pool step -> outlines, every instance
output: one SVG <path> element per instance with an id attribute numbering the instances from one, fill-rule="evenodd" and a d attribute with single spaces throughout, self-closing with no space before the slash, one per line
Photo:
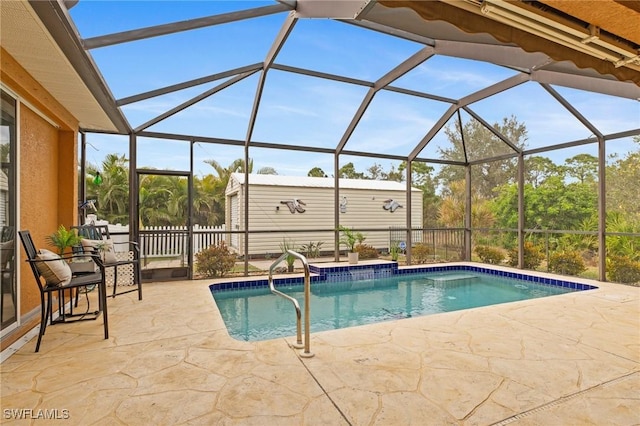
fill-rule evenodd
<path id="1" fill-rule="evenodd" d="M 431 282 L 435 285 L 433 286 L 443 287 L 445 286 L 450 287 L 460 285 L 464 285 L 478 281 L 478 276 L 471 274 L 459 273 L 457 274 L 451 274 L 432 276 L 425 279 Z"/>

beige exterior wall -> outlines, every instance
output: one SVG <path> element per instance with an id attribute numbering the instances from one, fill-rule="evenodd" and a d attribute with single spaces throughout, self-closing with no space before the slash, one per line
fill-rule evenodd
<path id="1" fill-rule="evenodd" d="M 269 233 L 251 234 L 249 238 L 249 255 L 259 255 L 267 253 L 276 254 L 281 252 L 279 245 L 285 238 L 298 247 L 305 243 L 323 241 L 322 251 L 334 251 L 334 190 L 330 188 L 276 186 L 251 184 L 249 196 L 249 224 L 251 231 L 269 231 Z M 340 224 L 355 229 L 380 229 L 380 231 L 363 231 L 366 237 L 365 243 L 380 249 L 389 249 L 389 227 L 406 226 L 406 195 L 404 190 L 347 189 L 340 189 L 340 198 L 347 197 L 346 213 L 340 213 Z M 227 206 L 231 195 L 238 194 L 239 200 L 238 207 L 239 227 L 234 230 L 244 231 L 244 186 L 232 180 L 227 192 Z M 422 198 L 420 190 L 413 190 L 412 195 L 412 226 L 417 227 L 421 226 L 422 214 Z M 287 205 L 280 203 L 294 198 L 306 203 L 304 213 L 291 213 Z M 387 199 L 394 199 L 404 207 L 391 212 L 382 208 Z M 240 253 L 244 252 L 244 236 L 240 236 L 235 247 L 228 241 L 232 248 Z M 227 229 L 232 229 L 231 216 L 227 216 Z"/>
<path id="2" fill-rule="evenodd" d="M 1 65 L 0 70 L 0 80 L 12 92 L 18 96 L 19 131 L 18 136 L 19 156 L 18 161 L 19 185 L 19 228 L 29 230 L 37 247 L 47 248 L 45 237 L 53 232 L 61 223 L 68 227 L 77 223 L 77 201 L 78 197 L 77 180 L 77 145 L 78 121 L 63 107 L 5 51 L 0 48 Z M 1 346 L 2 350 L 21 337 L 38 323 L 40 299 L 39 292 L 29 265 L 24 260 L 24 252 L 22 245 L 18 243 L 18 258 L 16 263 L 20 265 L 18 281 L 18 289 L 20 301 L 20 326 L 2 338 Z"/>

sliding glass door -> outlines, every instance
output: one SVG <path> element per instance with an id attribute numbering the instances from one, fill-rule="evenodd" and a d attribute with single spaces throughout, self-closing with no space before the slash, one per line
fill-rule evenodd
<path id="1" fill-rule="evenodd" d="M 16 249 L 15 239 L 17 210 L 16 199 L 16 135 L 17 101 L 4 90 L 0 90 L 1 115 L 0 120 L 0 236 L 0 268 L 1 290 L 0 298 L 1 324 L 0 332 L 4 333 L 16 324 L 18 315 L 17 306 Z"/>

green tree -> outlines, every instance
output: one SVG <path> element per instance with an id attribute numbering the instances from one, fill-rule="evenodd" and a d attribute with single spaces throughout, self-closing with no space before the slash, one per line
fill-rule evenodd
<path id="1" fill-rule="evenodd" d="M 167 176 L 146 174 L 141 176 L 140 180 L 139 195 L 139 220 L 141 229 L 151 226 L 172 226 L 173 216 L 169 213 L 168 204 L 171 194 L 167 180 Z"/>
<path id="2" fill-rule="evenodd" d="M 214 168 L 216 175 L 207 175 L 199 181 L 194 181 L 194 209 L 196 214 L 195 223 L 211 225 L 220 225 L 224 223 L 225 215 L 225 191 L 232 173 L 245 173 L 245 161 L 242 159 L 235 159 L 229 166 L 225 167 L 213 159 L 204 161 Z M 256 173 L 278 175 L 277 171 L 272 167 L 263 167 Z M 249 159 L 247 169 L 249 173 L 253 173 L 254 163 L 252 159 Z"/>
<path id="3" fill-rule="evenodd" d="M 607 215 L 606 225 L 608 232 L 616 233 L 617 235 L 611 235 L 607 237 L 607 244 L 608 256 L 623 256 L 635 261 L 640 261 L 640 238 L 626 235 L 618 235 L 624 234 L 640 233 L 640 222 L 633 220 L 626 215 L 619 212 L 612 212 Z"/>
<path id="4" fill-rule="evenodd" d="M 575 230 L 580 229 L 582 223 L 592 215 L 597 207 L 597 194 L 589 184 L 576 182 L 567 184 L 560 176 L 551 176 L 537 187 L 527 183 L 524 188 L 526 228 L 536 228 L 562 230 Z M 492 204 L 492 210 L 498 220 L 499 226 L 505 228 L 518 228 L 518 195 L 517 184 L 509 184 L 500 189 L 498 196 Z"/>
<path id="5" fill-rule="evenodd" d="M 169 195 L 167 202 L 167 210 L 172 217 L 171 224 L 173 226 L 186 226 L 188 222 L 188 181 L 185 177 L 169 176 L 166 182 L 166 189 Z"/>
<path id="6" fill-rule="evenodd" d="M 625 215 L 637 222 L 640 222 L 640 198 L 638 195 L 638 191 L 640 179 L 640 136 L 635 136 L 634 141 L 638 147 L 637 151 L 632 151 L 619 158 L 614 156 L 607 167 L 606 174 L 607 198 L 607 208 L 609 212 L 618 212 Z"/>
<path id="7" fill-rule="evenodd" d="M 356 172 L 354 164 L 351 161 L 340 168 L 338 172 L 338 176 L 341 178 L 362 179 L 366 178 L 365 177 L 363 173 Z"/>
<path id="8" fill-rule="evenodd" d="M 0 161 L 3 163 L 7 163 L 9 160 L 9 153 L 10 147 L 9 143 L 3 143 L 1 144 L 0 145 Z"/>
<path id="9" fill-rule="evenodd" d="M 219 179 L 226 180 L 227 182 L 231 174 L 232 173 L 236 172 L 240 173 L 245 172 L 245 161 L 242 159 L 236 159 L 226 168 L 221 165 L 215 160 L 205 160 L 204 162 L 212 166 L 216 172 Z M 248 169 L 248 173 L 253 173 L 253 160 L 249 158 Z"/>
<path id="10" fill-rule="evenodd" d="M 470 120 L 461 128 L 457 120 L 453 126 L 445 127 L 445 133 L 451 143 L 451 148 L 438 148 L 442 159 L 455 161 L 465 161 L 465 153 L 469 160 L 490 159 L 503 154 L 513 152 L 513 150 L 500 140 L 489 130 L 476 120 Z M 494 189 L 506 183 L 514 182 L 517 168 L 517 159 L 499 160 L 477 164 L 479 169 L 475 176 L 482 177 L 474 183 L 475 189 L 482 198 L 490 199 L 495 196 Z M 496 123 L 492 126 L 506 137 L 516 146 L 521 149 L 526 146 L 527 136 L 526 126 L 518 122 L 515 116 L 503 118 L 502 123 Z M 465 171 L 463 167 L 452 165 L 443 165 L 438 176 L 439 181 L 445 186 L 464 179 Z"/>
<path id="11" fill-rule="evenodd" d="M 374 163 L 373 165 L 368 168 L 367 169 L 367 175 L 363 177 L 367 178 L 365 179 L 378 180 L 382 180 L 383 178 L 384 171 L 382 167 L 379 163 Z"/>
<path id="12" fill-rule="evenodd" d="M 228 167 L 224 167 L 214 160 L 205 160 L 204 162 L 212 166 L 217 174 L 217 178 L 221 181 L 221 186 L 225 189 L 232 173 L 244 173 L 245 169 L 245 163 L 243 159 L 235 159 Z M 253 160 L 249 159 L 248 169 L 248 173 L 253 173 Z"/>
<path id="13" fill-rule="evenodd" d="M 314 167 L 307 172 L 307 176 L 312 177 L 327 177 L 326 173 L 319 167 Z"/>
<path id="14" fill-rule="evenodd" d="M 422 226 L 427 227 L 436 227 L 438 220 L 438 213 L 440 206 L 441 198 L 436 194 L 437 181 L 434 175 L 435 169 L 426 163 L 418 161 L 413 161 L 411 167 L 411 175 L 412 186 L 419 188 L 422 192 L 423 210 L 423 222 Z M 398 172 L 404 176 L 407 167 L 407 163 L 403 161 L 398 168 Z"/>
<path id="15" fill-rule="evenodd" d="M 86 178 L 87 198 L 97 200 L 98 215 L 103 219 L 107 220 L 111 223 L 124 223 L 128 221 L 129 211 L 129 174 L 128 161 L 124 155 L 112 154 L 108 154 L 102 162 L 102 171 L 92 165 L 88 165 Z M 102 183 L 98 184 L 94 183 L 94 178 L 99 171 L 102 178 Z"/>
<path id="16" fill-rule="evenodd" d="M 539 186 L 548 178 L 552 176 L 564 176 L 565 172 L 564 167 L 556 165 L 552 160 L 546 157 L 538 156 L 532 156 L 525 159 L 525 183 L 531 184 L 535 188 Z"/>
<path id="17" fill-rule="evenodd" d="M 211 226 L 223 224 L 225 219 L 224 211 L 225 199 L 225 190 L 220 180 L 211 174 L 199 178 L 195 178 L 194 183 L 193 206 L 194 224 Z"/>
<path id="18" fill-rule="evenodd" d="M 391 169 L 387 172 L 383 172 L 382 177 L 383 180 L 391 181 L 402 182 L 406 179 L 405 178 L 403 171 L 398 168 L 397 170 L 394 165 L 391 165 Z"/>
<path id="19" fill-rule="evenodd" d="M 565 160 L 567 174 L 578 180 L 581 183 L 593 183 L 597 181 L 598 165 L 598 158 L 588 154 L 579 154 Z"/>
<path id="20" fill-rule="evenodd" d="M 465 181 L 458 181 L 452 183 L 449 187 L 449 191 L 440 204 L 439 211 L 439 220 L 442 225 L 446 227 L 463 227 L 464 223 L 466 202 L 465 192 L 466 186 Z M 488 228 L 492 227 L 495 221 L 494 213 L 491 208 L 491 205 L 487 199 L 483 198 L 481 194 L 475 192 L 472 196 L 471 215 L 472 227 L 477 228 Z"/>
<path id="21" fill-rule="evenodd" d="M 381 164 L 375 163 L 367 169 L 367 175 L 364 176 L 364 178 L 374 180 L 380 180 L 401 182 L 404 181 L 404 175 L 401 170 L 397 170 L 393 164 L 390 167 L 389 171 L 385 171 Z"/>
<path id="22" fill-rule="evenodd" d="M 278 175 L 278 174 L 275 168 L 268 166 L 260 168 L 257 172 L 257 174 L 272 175 Z"/>

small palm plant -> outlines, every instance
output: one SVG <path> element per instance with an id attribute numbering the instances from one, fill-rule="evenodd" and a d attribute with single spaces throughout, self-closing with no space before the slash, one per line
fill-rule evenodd
<path id="1" fill-rule="evenodd" d="M 296 247 L 294 243 L 290 242 L 289 240 L 283 239 L 282 243 L 280 244 L 280 248 L 283 254 L 290 250 L 295 251 Z M 287 272 L 293 272 L 295 263 L 296 257 L 288 254 L 285 259 L 287 266 Z"/>
<path id="2" fill-rule="evenodd" d="M 400 246 L 398 241 L 393 241 L 390 248 L 391 260 L 394 261 L 398 261 L 400 249 Z"/>
<path id="3" fill-rule="evenodd" d="M 358 252 L 356 249 L 356 245 L 361 246 L 363 242 L 366 238 L 361 232 L 355 232 L 352 228 L 348 228 L 343 226 L 339 226 L 337 230 L 341 232 L 341 236 L 338 242 L 347 246 L 349 263 L 352 264 L 357 264 L 359 256 Z"/>
<path id="4" fill-rule="evenodd" d="M 357 244 L 361 244 L 367 238 L 361 232 L 357 232 L 352 229 L 343 226 L 339 226 L 338 229 L 342 234 L 340 240 L 339 239 L 340 244 L 344 244 L 347 248 L 349 252 L 356 252 L 355 248 Z"/>
<path id="5" fill-rule="evenodd" d="M 76 231 L 71 229 L 67 230 L 64 225 L 60 225 L 57 231 L 50 235 L 46 237 L 47 242 L 58 249 L 58 254 L 63 255 L 66 249 L 77 245 L 81 243 L 82 237 L 76 233 Z"/>

